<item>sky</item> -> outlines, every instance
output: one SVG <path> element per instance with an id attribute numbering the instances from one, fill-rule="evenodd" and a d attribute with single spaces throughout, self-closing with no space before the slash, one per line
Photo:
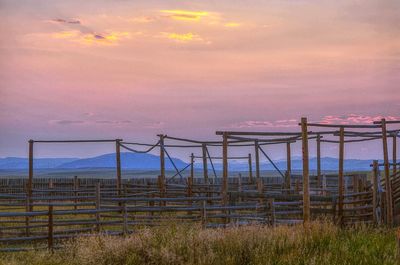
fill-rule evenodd
<path id="1" fill-rule="evenodd" d="M 351 124 L 366 124 L 382 117 L 395 120 L 400 118 L 400 0 L 364 0 L 312 1 L 300 0 L 260 1 L 165 1 L 146 0 L 86 1 L 0 0 L 0 134 L 0 157 L 13 156 L 27 156 L 27 139 L 116 139 L 152 143 L 156 141 L 159 133 L 194 139 L 220 139 L 214 132 L 218 130 L 270 131 L 299 131 L 298 122 L 302 116 L 316 122 Z M 35 156 L 87 157 L 97 154 L 114 151 L 111 145 L 35 146 Z M 376 142 L 349 146 L 346 150 L 346 157 L 372 158 L 381 156 L 381 144 Z M 337 156 L 337 145 L 323 146 L 323 156 Z M 277 158 L 285 157 L 285 149 L 274 145 L 269 151 Z M 187 157 L 187 153 L 177 152 L 176 156 Z M 294 154 L 301 154 L 301 148 L 294 148 Z"/>

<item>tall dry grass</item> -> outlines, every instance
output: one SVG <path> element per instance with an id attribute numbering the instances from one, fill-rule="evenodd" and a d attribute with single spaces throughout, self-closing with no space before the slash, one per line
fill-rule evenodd
<path id="1" fill-rule="evenodd" d="M 399 264 L 396 255 L 396 240 L 395 231 L 391 229 L 381 229 L 362 226 L 349 229 L 340 229 L 332 224 L 324 222 L 313 222 L 306 226 L 281 226 L 273 228 L 257 225 L 224 229 L 203 229 L 199 226 L 177 225 L 171 225 L 167 227 L 149 228 L 142 229 L 127 237 L 116 237 L 102 236 L 87 238 L 81 238 L 67 243 L 67 247 L 52 254 L 46 251 L 10 254 L 0 256 L 0 264 L 54 264 L 79 265 L 126 264 L 322 264 L 326 265 L 335 264 Z"/>

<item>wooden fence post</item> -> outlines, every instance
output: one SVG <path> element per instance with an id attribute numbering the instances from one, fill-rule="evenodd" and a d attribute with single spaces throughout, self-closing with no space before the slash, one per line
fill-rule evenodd
<path id="1" fill-rule="evenodd" d="M 339 140 L 339 162 L 338 183 L 338 216 L 339 220 L 338 220 L 341 225 L 343 224 L 343 211 L 344 191 L 344 128 L 342 125 L 340 128 L 339 135 L 340 139 Z"/>
<path id="2" fill-rule="evenodd" d="M 53 250 L 54 245 L 53 238 L 54 240 L 53 229 L 53 205 L 49 205 L 48 210 L 48 249 Z"/>
<path id="3" fill-rule="evenodd" d="M 317 134 L 317 187 L 320 188 L 321 188 L 322 185 L 321 180 L 321 135 L 319 134 Z"/>
<path id="4" fill-rule="evenodd" d="M 308 137 L 307 118 L 302 117 L 304 118 L 301 118 L 302 140 L 302 149 L 303 171 L 303 222 L 309 222 L 310 220 L 310 205 L 309 184 L 309 160 L 308 141 Z"/>
<path id="5" fill-rule="evenodd" d="M 381 118 L 382 136 L 383 149 L 384 163 L 385 178 L 386 200 L 386 212 L 387 216 L 386 220 L 388 225 L 391 226 L 393 225 L 393 218 L 392 220 L 393 214 L 392 198 L 391 193 L 392 193 L 391 189 L 390 172 L 388 154 L 387 134 L 386 125 L 386 120 Z"/>
<path id="6" fill-rule="evenodd" d="M 207 224 L 207 218 L 206 203 L 207 205 L 206 200 L 203 200 L 202 202 L 201 215 L 201 219 L 202 227 L 205 228 Z"/>
<path id="7" fill-rule="evenodd" d="M 128 217 L 127 204 L 126 199 L 123 203 L 123 212 L 122 210 L 123 217 L 122 215 L 123 219 L 123 234 L 125 237 L 128 233 Z"/>
<path id="8" fill-rule="evenodd" d="M 286 188 L 290 190 L 291 186 L 291 144 L 292 143 L 288 142 L 286 144 L 286 151 L 287 159 L 286 157 L 287 163 L 286 180 Z"/>
<path id="9" fill-rule="evenodd" d="M 30 223 L 30 217 L 28 216 L 25 217 L 25 221 L 26 231 L 25 231 L 27 238 L 30 234 L 30 227 L 29 229 Z M 25 203 L 26 204 L 25 211 L 28 212 L 30 211 L 30 199 L 31 198 L 27 197 Z"/>
<path id="10" fill-rule="evenodd" d="M 223 178 L 222 189 L 223 201 L 223 205 L 226 205 L 227 203 L 228 197 L 228 136 L 226 132 L 224 132 L 223 135 Z"/>
<path id="11" fill-rule="evenodd" d="M 394 176 L 397 172 L 397 133 L 395 133 L 392 138 L 392 145 L 393 143 L 392 150 L 392 156 L 393 168 L 392 166 L 393 170 L 393 174 Z"/>
<path id="12" fill-rule="evenodd" d="M 193 182 L 193 178 L 192 177 L 188 177 L 190 178 L 187 178 L 187 197 L 190 198 L 193 196 L 192 189 Z M 192 208 L 193 202 L 192 200 L 188 200 L 188 206 Z M 192 211 L 188 211 L 188 214 L 191 215 L 192 213 Z"/>
<path id="13" fill-rule="evenodd" d="M 160 198 L 164 198 L 165 197 L 166 189 L 165 184 L 165 180 L 162 175 L 158 176 L 158 180 L 159 196 Z M 166 201 L 160 201 L 159 206 L 166 206 Z"/>
<path id="14" fill-rule="evenodd" d="M 100 182 L 97 182 L 96 185 L 96 197 L 95 206 L 97 211 L 99 211 L 101 208 L 101 189 Z M 96 212 L 96 228 L 97 232 L 100 232 L 101 230 L 100 217 L 100 213 L 98 212 Z"/>
<path id="15" fill-rule="evenodd" d="M 121 195 L 122 182 L 121 177 L 121 163 L 120 146 L 120 142 L 123 140 L 119 139 L 116 139 L 116 163 L 117 181 L 117 185 L 116 185 L 118 197 L 119 196 Z"/>
<path id="16" fill-rule="evenodd" d="M 242 194 L 241 195 L 242 191 L 242 177 L 241 173 L 239 173 L 238 178 L 238 201 L 241 202 L 241 198 Z"/>
<path id="17" fill-rule="evenodd" d="M 373 162 L 372 182 L 373 180 L 373 202 L 372 200 L 373 206 L 373 219 L 375 224 L 378 224 L 379 222 L 377 214 L 378 200 L 378 162 L 379 161 L 375 160 Z"/>
<path id="18" fill-rule="evenodd" d="M 274 198 L 269 198 L 267 202 L 268 207 L 270 211 L 270 218 L 269 222 L 271 226 L 275 226 L 275 211 Z"/>
<path id="19" fill-rule="evenodd" d="M 256 174 L 256 178 L 257 180 L 260 179 L 260 172 L 259 155 L 259 145 L 258 140 L 255 140 L 255 144 L 254 142 L 255 148 L 255 158 Z"/>
<path id="20" fill-rule="evenodd" d="M 207 156 L 207 148 L 205 143 L 203 143 L 202 146 L 202 157 L 203 167 L 203 171 L 204 183 L 207 184 L 208 184 L 208 173 Z"/>
<path id="21" fill-rule="evenodd" d="M 252 164 L 252 160 L 251 153 L 248 154 L 248 159 L 249 175 L 249 181 L 250 183 L 254 183 L 253 180 Z"/>
<path id="22" fill-rule="evenodd" d="M 164 179 L 165 177 L 165 156 L 164 143 L 164 139 L 165 135 L 161 134 L 159 135 L 158 135 L 160 139 L 160 171 L 160 177 L 161 175 Z"/>
<path id="23" fill-rule="evenodd" d="M 195 154 L 191 153 L 191 160 L 190 173 L 190 177 L 192 181 L 193 184 L 194 174 L 194 155 Z"/>
<path id="24" fill-rule="evenodd" d="M 327 195 L 327 179 L 325 174 L 323 175 L 322 176 L 322 193 L 324 196 Z"/>
<path id="25" fill-rule="evenodd" d="M 28 189 L 28 195 L 29 207 L 29 211 L 32 211 L 33 209 L 32 199 L 33 189 L 33 146 L 34 142 L 31 138 L 31 140 L 29 140 L 29 170 Z"/>
<path id="26" fill-rule="evenodd" d="M 74 204 L 75 202 L 74 209 L 76 210 L 78 209 L 77 202 L 78 204 L 78 199 L 76 198 L 78 195 L 79 185 L 79 181 L 78 176 L 74 176 L 74 180 L 73 185 L 74 193 L 73 193 L 75 198 L 74 199 Z"/>

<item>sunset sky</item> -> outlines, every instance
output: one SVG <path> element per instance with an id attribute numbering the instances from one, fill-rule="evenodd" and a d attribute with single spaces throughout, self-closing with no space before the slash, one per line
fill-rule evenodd
<path id="1" fill-rule="evenodd" d="M 383 116 L 400 120 L 400 0 L 367 0 L 309 1 L 303 0 L 257 1 L 138 1 L 75 1 L 71 0 L 31 1 L 0 0 L 1 31 L 0 52 L 0 156 L 27 156 L 27 139 L 62 139 L 115 138 L 143 142 L 155 142 L 157 133 L 196 139 L 221 139 L 215 135 L 215 130 L 299 131 L 299 118 L 306 115 L 309 120 L 336 123 L 368 123 Z M 88 145 L 87 147 L 51 147 L 38 150 L 37 157 L 62 156 L 83 157 L 113 151 L 113 147 Z M 349 147 L 346 157 L 379 158 L 381 146 L 379 142 Z M 329 145 L 322 155 L 337 155 L 337 146 Z M 284 157 L 284 149 L 276 153 L 277 158 Z"/>

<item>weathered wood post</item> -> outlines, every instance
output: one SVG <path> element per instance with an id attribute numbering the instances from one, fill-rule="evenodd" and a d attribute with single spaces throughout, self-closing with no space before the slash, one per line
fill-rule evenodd
<path id="1" fill-rule="evenodd" d="M 120 142 L 123 140 L 119 139 L 117 139 L 115 140 L 116 144 L 116 165 L 117 181 L 116 185 L 117 191 L 118 196 L 120 196 L 122 192 L 122 188 L 121 171 L 121 163 L 120 146 Z"/>
<path id="2" fill-rule="evenodd" d="M 241 202 L 242 190 L 242 177 L 241 173 L 239 173 L 238 178 L 238 188 L 237 186 L 238 190 L 237 188 L 238 194 L 238 202 Z"/>
<path id="3" fill-rule="evenodd" d="M 47 236 L 48 242 L 48 250 L 49 248 L 52 252 L 54 246 L 53 237 L 54 239 L 53 230 L 53 205 L 49 205 L 48 210 L 48 238 Z"/>
<path id="4" fill-rule="evenodd" d="M 249 181 L 250 183 L 254 183 L 253 180 L 252 164 L 252 160 L 251 153 L 248 154 L 248 159 L 249 175 Z"/>
<path id="5" fill-rule="evenodd" d="M 317 134 L 316 143 L 317 141 L 317 187 L 320 188 L 321 188 L 322 184 L 321 179 L 321 135 L 319 134 Z"/>
<path id="6" fill-rule="evenodd" d="M 205 143 L 203 143 L 202 146 L 202 155 L 203 171 L 204 183 L 207 184 L 208 184 L 208 173 L 207 156 L 207 147 Z"/>
<path id="7" fill-rule="evenodd" d="M 159 135 L 158 135 L 160 139 L 159 143 L 160 145 L 160 177 L 161 175 L 164 179 L 165 177 L 165 156 L 164 143 L 164 139 L 165 135 L 161 134 Z"/>
<path id="8" fill-rule="evenodd" d="M 386 200 L 386 213 L 387 217 L 386 220 L 388 225 L 391 226 L 393 225 L 393 214 L 392 199 L 391 192 L 392 194 L 391 187 L 389 161 L 388 154 L 387 133 L 386 125 L 386 121 L 383 117 L 383 119 L 381 119 L 382 137 L 383 148 L 384 164 L 385 178 Z"/>
<path id="9" fill-rule="evenodd" d="M 78 176 L 74 176 L 73 188 L 74 190 L 74 198 L 75 196 L 74 200 L 75 206 L 74 204 L 74 209 L 77 210 L 78 208 L 77 204 L 78 202 L 77 196 L 78 196 L 79 183 Z"/>
<path id="10" fill-rule="evenodd" d="M 188 177 L 187 180 L 187 197 L 190 198 L 193 196 L 192 189 L 193 182 L 193 178 L 192 177 Z M 193 202 L 192 200 L 188 200 L 188 206 L 192 208 Z M 192 214 L 192 212 L 190 209 L 187 213 L 190 215 Z"/>
<path id="11" fill-rule="evenodd" d="M 191 160 L 190 173 L 190 177 L 192 181 L 193 184 L 194 174 L 194 155 L 192 152 L 191 156 Z"/>
<path id="12" fill-rule="evenodd" d="M 338 220 L 341 225 L 343 222 L 343 211 L 344 191 L 344 128 L 345 127 L 341 126 L 339 132 L 339 160 L 338 181 Z"/>
<path id="13" fill-rule="evenodd" d="M 269 198 L 267 202 L 268 207 L 270 211 L 270 218 L 269 222 L 271 226 L 275 226 L 275 211 L 274 198 Z"/>
<path id="14" fill-rule="evenodd" d="M 377 214 L 378 200 L 378 160 L 374 160 L 373 163 L 372 181 L 373 183 L 373 202 L 372 200 L 373 206 L 373 219 L 375 224 L 379 224 L 377 223 L 379 222 Z"/>
<path id="15" fill-rule="evenodd" d="M 201 218 L 201 223 L 203 228 L 205 228 L 207 225 L 207 212 L 206 207 L 207 203 L 206 200 L 203 200 L 202 203 L 202 207 L 200 212 Z"/>
<path id="16" fill-rule="evenodd" d="M 254 142 L 255 148 L 255 158 L 256 174 L 256 178 L 257 180 L 260 179 L 260 172 L 259 155 L 259 144 L 258 140 L 255 140 L 255 144 Z"/>
<path id="17" fill-rule="evenodd" d="M 31 138 L 31 140 L 29 140 L 29 172 L 28 185 L 28 189 L 27 194 L 29 205 L 29 211 L 32 211 L 33 209 L 32 195 L 33 193 L 33 146 L 34 142 Z"/>
<path id="18" fill-rule="evenodd" d="M 392 154 L 393 170 L 393 174 L 394 176 L 397 172 L 397 131 L 392 137 L 392 145 L 393 143 L 392 150 Z"/>
<path id="19" fill-rule="evenodd" d="M 127 201 L 125 200 L 123 204 L 123 234 L 125 237 L 128 233 L 129 232 L 128 227 L 128 214 Z"/>
<path id="20" fill-rule="evenodd" d="M 303 117 L 302 119 L 301 117 L 302 140 L 302 149 L 303 171 L 303 222 L 309 222 L 310 220 L 310 205 L 309 184 L 309 160 L 308 141 L 308 137 L 307 118 Z"/>
<path id="21" fill-rule="evenodd" d="M 97 232 L 99 232 L 101 231 L 100 216 L 100 212 L 99 212 L 101 208 L 101 189 L 100 182 L 97 182 L 96 185 L 96 197 L 95 206 L 97 211 L 95 216 L 96 218 L 96 228 Z"/>
<path id="22" fill-rule="evenodd" d="M 228 136 L 227 132 L 223 132 L 223 177 L 222 189 L 223 205 L 226 205 L 228 200 Z"/>
<path id="23" fill-rule="evenodd" d="M 264 202 L 264 185 L 263 180 L 264 179 L 261 178 L 257 179 L 257 189 L 259 197 L 259 203 L 262 205 Z"/>
<path id="24" fill-rule="evenodd" d="M 165 179 L 162 175 L 158 176 L 158 180 L 159 196 L 162 198 L 164 198 L 166 194 L 166 190 Z M 166 201 L 160 201 L 159 205 L 162 206 L 166 206 Z"/>
<path id="25" fill-rule="evenodd" d="M 286 144 L 286 151 L 287 159 L 286 157 L 287 163 L 287 167 L 285 184 L 286 188 L 290 190 L 291 186 L 291 144 L 292 143 L 288 142 Z"/>

